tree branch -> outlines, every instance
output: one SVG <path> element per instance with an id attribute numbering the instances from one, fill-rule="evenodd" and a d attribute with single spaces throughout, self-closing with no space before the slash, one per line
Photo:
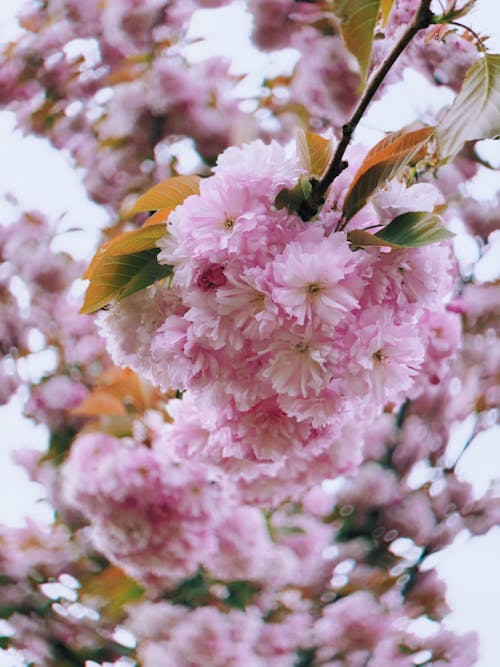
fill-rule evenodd
<path id="1" fill-rule="evenodd" d="M 333 181 L 348 165 L 342 159 L 358 124 L 385 77 L 406 47 L 420 30 L 428 27 L 432 23 L 433 15 L 430 9 L 431 0 L 422 0 L 420 6 L 403 35 L 386 58 L 372 76 L 351 118 L 342 128 L 342 136 L 328 169 L 320 181 L 313 185 L 313 191 L 309 202 L 316 211 L 323 204 L 326 192 Z"/>

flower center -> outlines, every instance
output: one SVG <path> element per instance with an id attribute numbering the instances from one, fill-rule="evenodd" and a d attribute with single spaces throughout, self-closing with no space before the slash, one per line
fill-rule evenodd
<path id="1" fill-rule="evenodd" d="M 315 282 L 316 283 L 311 283 L 307 285 L 306 289 L 308 293 L 312 295 L 316 294 L 322 290 L 323 288 L 320 284 Z"/>
<path id="2" fill-rule="evenodd" d="M 250 299 L 250 303 L 256 308 L 260 311 L 264 308 L 264 300 L 265 298 L 263 293 L 261 292 L 255 291 L 251 298 Z"/>

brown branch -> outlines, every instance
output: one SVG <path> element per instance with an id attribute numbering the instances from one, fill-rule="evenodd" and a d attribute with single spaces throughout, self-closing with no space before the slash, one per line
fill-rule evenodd
<path id="1" fill-rule="evenodd" d="M 355 129 L 384 79 L 401 54 L 419 31 L 431 26 L 433 15 L 430 9 L 431 0 L 422 0 L 419 8 L 402 36 L 391 51 L 372 76 L 351 118 L 342 128 L 342 137 L 330 164 L 322 179 L 313 184 L 313 190 L 310 200 L 310 205 L 316 211 L 324 202 L 326 192 L 333 181 L 348 165 L 343 159 L 346 150 L 350 142 Z"/>

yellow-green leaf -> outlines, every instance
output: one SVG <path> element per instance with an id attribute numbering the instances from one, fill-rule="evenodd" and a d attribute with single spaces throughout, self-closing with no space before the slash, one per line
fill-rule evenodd
<path id="1" fill-rule="evenodd" d="M 376 247 L 385 246 L 395 248 L 401 247 L 397 245 L 384 240 L 375 235 L 364 230 L 357 229 L 349 232 L 348 231 L 347 238 L 353 248 L 357 248 L 369 246 L 378 246 Z"/>
<path id="2" fill-rule="evenodd" d="M 380 10 L 382 18 L 382 24 L 384 27 L 387 23 L 394 3 L 394 0 L 380 0 Z"/>
<path id="3" fill-rule="evenodd" d="M 89 278 L 90 282 L 86 292 L 81 312 L 88 314 L 92 313 L 108 305 L 115 300 L 120 300 L 152 284 L 156 281 L 172 274 L 172 266 L 158 264 L 157 259 L 159 248 L 151 248 L 140 252 L 118 255 L 107 254 L 101 255 L 92 267 L 92 272 Z"/>
<path id="4" fill-rule="evenodd" d="M 396 248 L 418 247 L 451 238 L 455 235 L 447 230 L 443 225 L 440 217 L 429 212 L 408 212 L 398 216 L 384 228 L 374 235 L 364 230 L 354 230 L 348 233 L 348 239 L 352 246 L 358 247 L 371 246 L 385 246 Z"/>
<path id="5" fill-rule="evenodd" d="M 335 0 L 334 11 L 341 22 L 341 30 L 344 41 L 348 49 L 355 57 L 359 65 L 363 85 L 365 81 L 371 58 L 372 47 L 375 27 L 380 7 L 380 0 Z"/>
<path id="6" fill-rule="evenodd" d="M 452 105 L 437 127 L 437 143 L 440 156 L 444 159 L 453 157 L 461 148 L 466 141 L 493 138 L 500 135 L 500 54 L 485 54 L 474 63 L 468 71 L 461 88 Z"/>
<path id="7" fill-rule="evenodd" d="M 140 599 L 145 591 L 135 580 L 130 578 L 119 568 L 113 565 L 109 565 L 99 573 L 90 573 L 80 578 L 81 582 L 79 597 L 83 603 L 90 602 L 92 607 L 97 607 L 100 613 L 108 619 L 116 621 L 123 615 L 123 608 L 126 604 Z"/>
<path id="8" fill-rule="evenodd" d="M 434 127 L 426 127 L 409 132 L 402 131 L 391 133 L 370 150 L 361 166 L 356 174 L 344 200 L 343 217 L 348 220 L 360 210 L 377 188 L 396 176 L 400 170 L 406 166 L 415 164 L 426 155 L 427 145 L 434 132 Z"/>
<path id="9" fill-rule="evenodd" d="M 145 225 L 141 228 L 120 234 L 101 246 L 96 253 L 85 273 L 82 277 L 90 280 L 99 261 L 105 256 L 116 256 L 140 252 L 146 250 L 156 247 L 156 242 L 166 234 L 166 227 L 163 223 L 153 225 Z"/>
<path id="10" fill-rule="evenodd" d="M 177 176 L 169 178 L 154 186 L 140 197 L 138 199 L 130 212 L 131 216 L 136 213 L 161 209 L 167 209 L 172 210 L 184 201 L 188 196 L 199 193 L 199 187 L 200 177 L 192 175 L 190 176 Z"/>
<path id="11" fill-rule="evenodd" d="M 331 141 L 323 137 L 308 130 L 299 129 L 297 133 L 297 149 L 301 166 L 304 168 L 309 176 L 319 179 L 323 176 L 332 158 L 333 150 Z"/>
<path id="12" fill-rule="evenodd" d="M 107 255 L 117 256 L 154 248 L 158 240 L 166 235 L 166 225 L 161 223 L 156 225 L 145 226 L 129 232 L 125 232 L 117 236 L 105 245 Z"/>
<path id="13" fill-rule="evenodd" d="M 440 217 L 430 212 L 408 212 L 398 216 L 393 220 L 384 228 L 377 232 L 377 236 L 385 241 L 404 247 L 421 246 L 451 238 L 455 235 L 445 228 Z"/>

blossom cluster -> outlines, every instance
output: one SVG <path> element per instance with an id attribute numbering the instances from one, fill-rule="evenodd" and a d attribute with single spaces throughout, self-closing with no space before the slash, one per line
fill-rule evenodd
<path id="1" fill-rule="evenodd" d="M 190 196 L 170 216 L 158 260 L 173 267 L 172 284 L 156 286 L 123 301 L 100 316 L 100 325 L 115 363 L 128 365 L 164 390 L 171 388 L 189 392 L 175 411 L 171 437 L 174 447 L 187 458 L 195 454 L 240 480 L 245 499 L 283 498 L 306 485 L 352 469 L 361 459 L 360 425 L 376 417 L 387 404 L 399 405 L 406 395 L 419 392 L 416 377 L 424 361 L 429 317 L 444 310 L 443 300 L 452 286 L 452 266 L 449 248 L 445 243 L 428 248 L 352 250 L 345 231 L 335 231 L 341 217 L 338 210 L 345 192 L 341 184 L 333 189 L 330 200 L 314 221 L 304 222 L 296 212 L 274 206 L 279 191 L 293 188 L 303 172 L 297 158 L 276 143 L 266 145 L 258 141 L 240 148 L 230 148 L 220 156 L 213 176 L 201 181 L 199 195 Z M 394 184 L 350 225 L 381 226 L 387 218 L 411 210 L 432 210 L 440 195 L 429 185 L 423 184 L 409 188 Z M 437 353 L 448 357 L 457 345 L 456 335 L 449 348 Z"/>
<path id="2" fill-rule="evenodd" d="M 0 403 L 7 402 L 21 384 L 24 413 L 47 434 L 47 448 L 16 451 L 15 460 L 42 488 L 56 515 L 46 530 L 29 520 L 23 528 L 0 527 L 0 615 L 10 658 L 42 667 L 70 664 L 265 667 L 413 667 L 417 664 L 469 667 L 479 660 L 474 634 L 455 636 L 442 623 L 449 611 L 445 585 L 432 565 L 436 555 L 461 535 L 481 535 L 500 523 L 500 500 L 493 486 L 480 495 L 461 475 L 467 452 L 498 418 L 500 363 L 498 283 L 483 283 L 453 256 L 449 242 L 414 248 L 358 247 L 351 242 L 352 229 L 378 230 L 406 211 L 441 212 L 456 232 L 462 224 L 479 257 L 491 251 L 498 225 L 498 201 L 474 202 L 465 186 L 483 168 L 471 147 L 436 171 L 423 164 L 380 186 L 346 226 L 340 212 L 367 150 L 353 144 L 344 155 L 349 164 L 333 181 L 320 214 L 304 222 L 288 194 L 311 177 L 292 149 L 257 141 L 223 151 L 230 143 L 275 137 L 285 145 L 297 125 L 338 133 L 359 98 L 362 75 L 331 3 L 249 0 L 244 4 L 253 16 L 253 42 L 259 49 L 294 49 L 292 73 L 263 79 L 252 93 L 221 59 L 190 60 L 189 20 L 196 10 L 230 4 L 225 0 L 51 0 L 29 4 L 20 17 L 20 35 L 1 52 L 0 104 L 15 112 L 20 128 L 47 138 L 80 166 L 89 196 L 125 217 L 138 192 L 178 171 L 176 142 L 186 136 L 205 176 L 222 150 L 211 176 L 170 215 L 158 256 L 173 275 L 114 304 L 98 318 L 114 361 L 138 372 L 112 366 L 89 316 L 77 315 L 80 265 L 59 249 L 58 228 L 41 213 L 24 213 L 15 224 L 0 227 Z M 479 55 L 478 46 L 459 25 L 434 26 L 418 33 L 376 92 L 381 97 L 409 66 L 434 83 L 458 91 L 467 67 Z M 405 31 L 421 2 L 394 0 L 387 22 L 377 18 L 369 72 L 373 72 Z M 472 433 L 457 455 L 456 437 L 462 423 L 473 418 Z M 38 350 L 48 353 L 43 376 L 32 375 L 31 360 Z M 119 216 L 102 237 L 106 241 L 133 224 Z M 467 3 L 447 3 L 447 12 Z"/>

